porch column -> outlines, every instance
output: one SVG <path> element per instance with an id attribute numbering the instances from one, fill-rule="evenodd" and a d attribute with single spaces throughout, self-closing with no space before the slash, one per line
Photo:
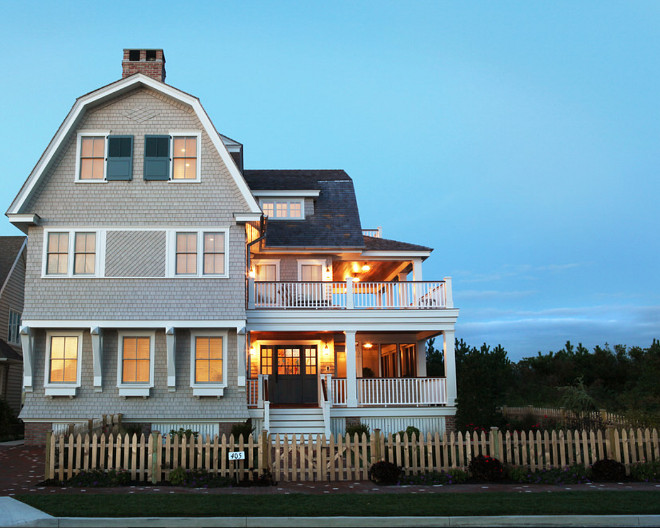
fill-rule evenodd
<path id="1" fill-rule="evenodd" d="M 417 341 L 417 359 L 417 377 L 427 377 L 426 348 L 426 340 Z"/>
<path id="2" fill-rule="evenodd" d="M 102 336 L 103 330 L 98 327 L 91 327 L 90 330 L 92 344 L 93 362 L 93 384 L 95 392 L 102 392 L 102 363 L 103 359 L 102 340 Z"/>
<path id="3" fill-rule="evenodd" d="M 357 398 L 356 353 L 355 341 L 356 333 L 355 331 L 345 331 L 345 338 L 346 364 L 347 393 L 346 398 L 347 407 L 357 407 Z"/>
<path id="4" fill-rule="evenodd" d="M 417 258 L 413 259 L 413 281 L 421 281 L 423 280 L 422 275 L 422 259 L 420 258 Z"/>
<path id="5" fill-rule="evenodd" d="M 444 348 L 444 362 L 446 382 L 447 392 L 447 406 L 453 406 L 456 404 L 457 390 L 455 356 L 455 330 L 448 330 L 443 332 Z"/>

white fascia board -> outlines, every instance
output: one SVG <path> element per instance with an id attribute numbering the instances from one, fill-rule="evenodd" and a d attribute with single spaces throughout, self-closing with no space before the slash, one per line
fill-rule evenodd
<path id="1" fill-rule="evenodd" d="M 274 246 L 267 246 L 258 253 L 287 254 L 297 254 L 295 255 L 319 253 L 324 254 L 335 254 L 339 251 L 342 253 L 353 248 L 348 248 L 344 247 L 340 248 L 334 247 L 321 247 L 295 246 L 297 247 L 291 246 L 282 247 Z M 355 253 L 357 256 L 362 255 L 359 253 Z M 360 248 L 355 248 L 358 252 Z"/>
<path id="2" fill-rule="evenodd" d="M 260 213 L 234 213 L 234 218 L 237 223 L 253 222 L 260 221 L 262 214 Z"/>
<path id="3" fill-rule="evenodd" d="M 375 258 L 382 257 L 389 258 L 393 257 L 404 258 L 425 258 L 430 256 L 431 251 L 365 251 L 361 253 L 362 257 L 371 257 Z"/>
<path id="4" fill-rule="evenodd" d="M 246 327 L 246 320 L 27 320 L 22 322 L 22 325 L 34 328 L 86 328 L 90 327 L 109 328 L 137 328 L 141 329 L 148 328 L 167 328 L 171 327 L 176 328 L 235 328 L 238 332 Z"/>
<path id="5" fill-rule="evenodd" d="M 435 331 L 448 331 L 453 330 L 459 313 L 459 309 L 417 310 L 356 310 L 247 310 L 247 316 L 248 322 L 247 331 L 346 331 L 369 332 L 391 331 L 408 332 Z"/>
<path id="6" fill-rule="evenodd" d="M 0 298 L 4 291 L 6 286 L 8 283 L 13 272 L 16 267 L 25 248 L 27 244 L 27 237 L 23 243 L 7 275 L 5 280 L 0 289 Z"/>
<path id="7" fill-rule="evenodd" d="M 262 212 L 249 189 L 247 184 L 198 99 L 177 89 L 142 74 L 136 74 L 101 88 L 77 99 L 69 113 L 51 141 L 44 153 L 7 211 L 7 215 L 18 213 L 38 183 L 46 169 L 59 150 L 63 142 L 87 106 L 119 94 L 131 88 L 137 84 L 141 84 L 191 106 L 229 171 L 252 213 Z"/>
<path id="8" fill-rule="evenodd" d="M 15 225 L 20 224 L 39 225 L 41 220 L 40 216 L 37 214 L 23 214 L 5 213 L 11 223 Z"/>
<path id="9" fill-rule="evenodd" d="M 252 193 L 254 196 L 261 197 L 318 197 L 320 193 L 320 190 L 253 190 Z"/>

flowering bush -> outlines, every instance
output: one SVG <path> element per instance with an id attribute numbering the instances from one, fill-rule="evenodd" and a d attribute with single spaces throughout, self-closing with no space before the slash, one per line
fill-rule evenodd
<path id="1" fill-rule="evenodd" d="M 502 463 L 494 457 L 479 455 L 471 460 L 468 467 L 469 472 L 472 478 L 477 481 L 496 482 L 500 481 L 504 479 L 504 469 Z"/>
<path id="2" fill-rule="evenodd" d="M 205 470 L 199 469 L 190 469 L 186 470 L 180 467 L 171 471 L 168 479 L 171 485 L 176 486 L 195 488 L 205 488 L 226 487 L 230 486 L 235 482 L 231 477 L 223 477 L 212 474 Z"/>
<path id="3" fill-rule="evenodd" d="M 509 479 L 519 483 L 542 484 L 554 484 L 558 485 L 573 484 L 580 484 L 590 482 L 587 470 L 581 465 L 574 465 L 563 468 L 544 469 L 533 471 L 526 467 L 511 467 L 507 468 L 507 472 Z"/>
<path id="4" fill-rule="evenodd" d="M 131 483 L 130 473 L 122 470 L 111 470 L 107 471 L 101 470 L 89 470 L 85 471 L 81 471 L 69 479 L 62 482 L 61 484 L 73 487 L 104 487 L 125 486 Z"/>
<path id="5" fill-rule="evenodd" d="M 633 480 L 644 482 L 660 482 L 660 461 L 655 461 L 653 462 L 643 462 L 632 465 L 630 469 L 630 475 Z"/>

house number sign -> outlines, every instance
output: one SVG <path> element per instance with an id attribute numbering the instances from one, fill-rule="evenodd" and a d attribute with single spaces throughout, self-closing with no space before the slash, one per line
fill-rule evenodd
<path id="1" fill-rule="evenodd" d="M 228 453 L 228 456 L 229 460 L 244 460 L 245 458 L 245 453 L 244 451 L 240 451 L 238 452 L 232 452 Z"/>

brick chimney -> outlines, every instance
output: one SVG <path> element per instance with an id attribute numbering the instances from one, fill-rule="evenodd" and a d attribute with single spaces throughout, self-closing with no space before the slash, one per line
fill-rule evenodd
<path id="1" fill-rule="evenodd" d="M 150 77 L 160 82 L 164 82 L 166 74 L 165 69 L 165 61 L 164 54 L 162 49 L 123 49 L 122 72 L 122 78 L 125 78 L 136 73 L 140 73 Z"/>

